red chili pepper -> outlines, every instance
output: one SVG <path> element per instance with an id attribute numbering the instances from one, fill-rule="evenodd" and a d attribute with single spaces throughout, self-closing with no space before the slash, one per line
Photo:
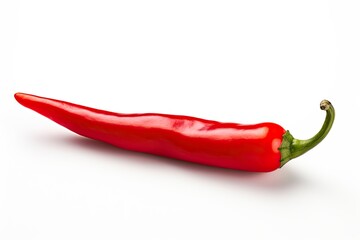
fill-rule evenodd
<path id="1" fill-rule="evenodd" d="M 244 125 L 233 123 L 225 123 L 186 116 L 149 113 L 141 114 L 120 114 L 87 107 L 63 101 L 21 93 L 16 93 L 15 98 L 21 104 L 39 113 L 74 132 L 80 135 L 97 140 L 109 143 L 124 149 L 158 155 L 203 164 L 220 167 L 234 169 L 258 172 L 272 171 L 282 166 L 291 159 L 299 156 L 308 151 L 322 141 L 330 130 L 335 116 L 335 110 L 329 101 L 323 100 L 320 105 L 321 109 L 326 111 L 326 119 L 321 129 L 314 137 L 307 140 L 295 140 L 290 133 L 275 123 L 262 123 L 250 125 Z"/>

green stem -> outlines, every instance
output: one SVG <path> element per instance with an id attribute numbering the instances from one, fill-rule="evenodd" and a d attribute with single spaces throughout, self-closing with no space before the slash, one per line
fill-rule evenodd
<path id="1" fill-rule="evenodd" d="M 335 116 L 335 110 L 331 103 L 327 100 L 323 100 L 320 104 L 321 110 L 326 110 L 326 117 L 322 127 L 318 133 L 310 139 L 306 140 L 295 139 L 288 130 L 283 136 L 283 140 L 281 145 L 279 148 L 281 155 L 281 168 L 285 164 L 292 159 L 297 157 L 303 154 L 311 149 L 321 142 L 326 136 L 330 130 L 333 124 Z"/>

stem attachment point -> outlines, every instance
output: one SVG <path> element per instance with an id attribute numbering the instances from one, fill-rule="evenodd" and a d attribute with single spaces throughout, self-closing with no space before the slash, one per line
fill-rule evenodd
<path id="1" fill-rule="evenodd" d="M 327 100 L 323 100 L 320 104 L 320 109 L 326 111 L 326 117 L 322 127 L 318 133 L 310 139 L 304 140 L 295 139 L 288 130 L 283 136 L 283 140 L 279 150 L 281 154 L 281 167 L 287 163 L 288 161 L 301 155 L 313 148 L 323 140 L 329 132 L 333 124 L 335 117 L 335 110 L 331 103 Z"/>

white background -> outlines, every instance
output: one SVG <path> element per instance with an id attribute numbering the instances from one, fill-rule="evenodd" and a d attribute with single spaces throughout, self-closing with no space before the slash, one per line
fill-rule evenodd
<path id="1" fill-rule="evenodd" d="M 267 239 L 360 239 L 360 190 L 359 127 L 360 31 L 360 3 L 356 0 L 333 1 L 317 0 L 295 1 L 233 1 L 167 0 L 137 1 L 5 1 L 0 1 L 0 239 Z M 214 168 L 126 151 L 78 136 L 18 104 L 12 96 L 17 90 L 117 112 L 156 112 L 189 115 L 226 122 L 253 123 L 267 121 L 279 123 L 297 138 L 309 138 L 320 128 L 326 113 L 319 110 L 319 102 L 325 98 L 331 100 L 337 111 L 337 116 L 332 130 L 326 139 L 312 151 L 290 162 L 283 168 L 270 173 L 250 173 Z"/>

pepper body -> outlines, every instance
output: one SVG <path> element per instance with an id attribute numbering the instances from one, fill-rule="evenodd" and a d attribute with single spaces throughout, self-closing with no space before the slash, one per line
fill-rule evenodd
<path id="1" fill-rule="evenodd" d="M 188 161 L 212 166 L 257 172 L 265 172 L 272 171 L 280 167 L 281 156 L 279 148 L 282 143 L 282 138 L 286 131 L 280 126 L 274 123 L 263 123 L 248 125 L 243 125 L 235 123 L 225 123 L 186 116 L 150 113 L 140 114 L 121 114 L 87 107 L 63 101 L 20 93 L 16 93 L 15 97 L 20 104 L 33 110 L 76 133 L 83 136 L 108 143 L 124 149 L 158 155 Z"/>

